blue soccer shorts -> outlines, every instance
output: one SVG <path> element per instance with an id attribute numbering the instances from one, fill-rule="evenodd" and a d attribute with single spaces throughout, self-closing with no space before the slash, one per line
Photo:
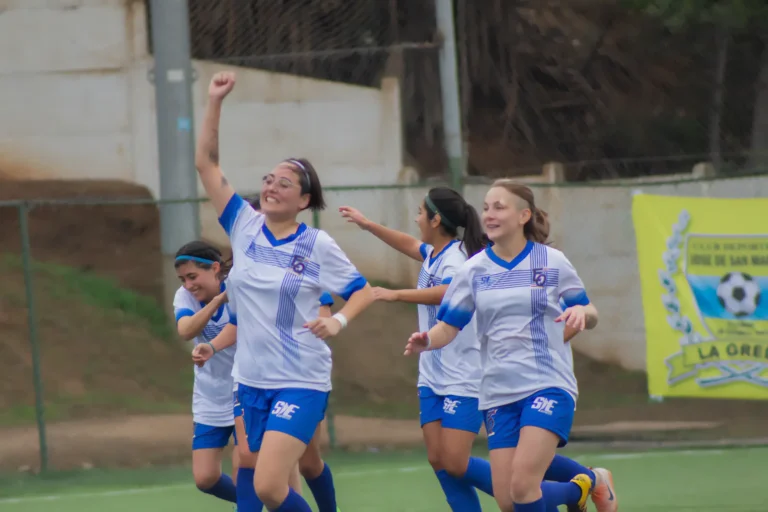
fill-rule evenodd
<path id="1" fill-rule="evenodd" d="M 573 422 L 575 409 L 575 401 L 569 393 L 559 388 L 549 388 L 537 392 L 519 401 L 483 411 L 488 439 L 488 450 L 517 447 L 521 429 L 526 426 L 535 426 L 549 431 L 558 436 L 560 440 L 558 447 L 564 447 L 567 443 Z"/>
<path id="2" fill-rule="evenodd" d="M 235 418 L 242 417 L 243 413 L 242 407 L 240 404 L 237 388 L 233 392 L 233 414 Z"/>
<path id="3" fill-rule="evenodd" d="M 234 437 L 234 444 L 237 445 L 237 439 L 234 426 L 217 427 L 200 423 L 194 423 L 193 430 L 193 436 L 192 447 L 193 451 L 203 449 L 219 449 L 228 446 L 230 437 Z"/>
<path id="4" fill-rule="evenodd" d="M 426 424 L 436 421 L 441 421 L 441 427 L 467 431 L 478 434 L 483 422 L 483 414 L 478 409 L 478 399 L 474 398 L 454 395 L 438 395 L 431 388 L 422 386 L 418 388 L 418 392 L 420 407 L 420 423 L 422 427 Z"/>
<path id="5" fill-rule="evenodd" d="M 328 402 L 329 392 L 298 388 L 274 389 L 258 389 L 240 384 L 238 388 L 239 401 L 242 408 L 248 445 L 251 452 L 259 452 L 265 432 L 270 430 L 282 432 L 298 439 L 308 445 L 316 430 L 317 426 L 324 418 Z"/>

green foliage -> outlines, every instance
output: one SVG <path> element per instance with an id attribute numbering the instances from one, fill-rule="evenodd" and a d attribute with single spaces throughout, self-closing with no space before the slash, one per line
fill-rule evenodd
<path id="1" fill-rule="evenodd" d="M 751 24 L 762 24 L 768 21 L 768 4 L 761 0 L 621 0 L 622 4 L 630 8 L 661 19 L 670 30 L 678 30 L 687 26 L 702 24 L 722 26 L 734 30 L 741 30 L 746 28 Z"/>
<path id="2" fill-rule="evenodd" d="M 117 310 L 135 319 L 147 322 L 153 334 L 161 338 L 169 341 L 174 339 L 174 333 L 165 311 L 153 298 L 147 297 L 122 287 L 111 279 L 66 266 L 34 261 L 32 270 L 53 277 L 51 293 L 66 297 L 74 295 L 87 303 L 105 310 Z M 11 254 L 5 254 L 2 260 L 2 264 L 12 268 L 22 268 L 22 261 L 19 256 Z"/>

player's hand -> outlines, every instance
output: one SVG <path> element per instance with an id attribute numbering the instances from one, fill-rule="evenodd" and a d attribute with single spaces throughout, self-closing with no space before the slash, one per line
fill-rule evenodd
<path id="1" fill-rule="evenodd" d="M 222 100 L 233 90 L 235 83 L 235 74 L 232 72 L 218 72 L 212 78 L 209 87 L 209 98 L 218 100 Z"/>
<path id="2" fill-rule="evenodd" d="M 375 301 L 380 301 L 393 302 L 398 300 L 397 295 L 397 291 L 379 287 L 373 287 L 372 290 L 373 296 Z"/>
<path id="3" fill-rule="evenodd" d="M 336 319 L 332 317 L 324 317 L 322 318 L 318 318 L 305 324 L 304 327 L 309 329 L 315 336 L 324 340 L 336 335 L 341 331 L 342 327 L 341 323 Z"/>
<path id="4" fill-rule="evenodd" d="M 206 343 L 202 343 L 195 346 L 192 352 L 192 358 L 194 363 L 199 367 L 203 367 L 206 361 L 208 361 L 214 354 L 213 348 L 210 344 Z"/>
<path id="5" fill-rule="evenodd" d="M 347 221 L 355 224 L 362 229 L 367 230 L 370 222 L 360 211 L 354 208 L 346 206 L 343 206 L 338 209 L 343 218 L 347 219 Z"/>
<path id="6" fill-rule="evenodd" d="M 586 312 L 584 306 L 577 305 L 567 308 L 559 317 L 555 318 L 555 322 L 565 322 L 567 326 L 579 332 L 584 330 L 586 326 Z"/>
<path id="7" fill-rule="evenodd" d="M 216 296 L 215 300 L 219 300 L 219 304 L 223 304 L 228 302 L 228 299 L 227 292 L 225 291 Z"/>
<path id="8" fill-rule="evenodd" d="M 429 343 L 428 338 L 428 332 L 416 332 L 411 335 L 407 343 L 405 350 L 404 355 L 408 355 L 417 354 L 426 351 Z"/>

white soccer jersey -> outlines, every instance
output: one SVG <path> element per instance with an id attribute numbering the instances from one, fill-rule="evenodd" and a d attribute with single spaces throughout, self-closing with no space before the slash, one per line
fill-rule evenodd
<path id="1" fill-rule="evenodd" d="M 317 318 L 321 295 L 327 290 L 346 299 L 366 285 L 366 281 L 330 236 L 323 231 L 301 224 L 296 233 L 278 241 L 264 224 L 264 216 L 253 209 L 236 193 L 226 207 L 219 220 L 231 240 L 234 264 L 228 278 L 228 297 L 238 312 L 238 345 L 233 373 L 236 382 L 252 387 L 265 389 L 302 388 L 324 391 L 331 391 L 331 351 L 327 344 L 302 325 Z"/>
<path id="2" fill-rule="evenodd" d="M 456 395 L 477 398 L 482 372 L 480 350 L 480 344 L 476 335 L 474 318 L 452 343 L 442 349 L 420 353 L 418 387 L 426 386 L 439 395 Z M 420 251 L 424 260 L 419 275 L 417 288 L 421 289 L 450 284 L 457 271 L 467 260 L 466 254 L 458 241 L 454 240 L 438 254 L 433 254 L 433 247 L 426 244 L 421 244 Z M 428 331 L 436 324 L 439 306 L 418 304 L 419 331 Z"/>
<path id="3" fill-rule="evenodd" d="M 193 414 L 193 420 L 197 423 L 219 427 L 230 426 L 234 424 L 232 401 L 233 379 L 231 374 L 236 351 L 236 347 L 232 346 L 218 352 L 201 368 L 195 365 L 194 369 L 195 375 L 192 410 Z M 202 331 L 194 340 L 195 345 L 212 341 L 223 329 L 229 322 L 237 326 L 237 320 L 227 304 L 223 304 L 217 311 Z M 177 290 L 174 300 L 174 308 L 176 320 L 188 316 L 192 316 L 201 310 L 205 305 L 196 300 L 192 294 L 182 287 Z M 222 282 L 222 291 L 226 288 Z"/>
<path id="4" fill-rule="evenodd" d="M 470 259 L 457 273 L 447 291 L 438 314 L 438 319 L 458 328 L 468 325 L 474 313 L 481 346 L 483 370 L 480 391 L 479 409 L 485 410 L 521 400 L 540 390 L 553 387 L 565 390 L 576 400 L 578 393 L 570 344 L 563 342 L 564 323 L 554 323 L 555 319 L 563 312 L 563 306 L 584 305 L 589 303 L 583 284 L 572 265 L 562 252 L 544 245 L 529 242 L 521 254 L 511 262 L 506 262 L 495 255 L 490 247 Z"/>

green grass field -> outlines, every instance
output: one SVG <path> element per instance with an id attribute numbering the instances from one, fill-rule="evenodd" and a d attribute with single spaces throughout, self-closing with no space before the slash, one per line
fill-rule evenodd
<path id="1" fill-rule="evenodd" d="M 768 454 L 768 447 L 738 449 L 603 453 L 567 452 L 585 464 L 608 467 L 613 471 L 621 512 L 660 511 L 717 511 L 764 512 L 768 503 L 768 488 L 765 484 L 764 462 Z M 78 512 L 102 510 L 113 512 L 153 512 L 182 510 L 186 512 L 224 512 L 233 510 L 233 506 L 202 494 L 193 487 L 188 467 L 134 471 L 93 471 L 63 474 L 46 477 L 0 477 L 0 510 L 7 512 Z M 341 509 L 346 512 L 427 512 L 447 510 L 447 506 L 423 453 L 335 454 L 327 458 L 333 468 Z M 493 500 L 483 496 L 484 510 L 496 510 Z"/>

